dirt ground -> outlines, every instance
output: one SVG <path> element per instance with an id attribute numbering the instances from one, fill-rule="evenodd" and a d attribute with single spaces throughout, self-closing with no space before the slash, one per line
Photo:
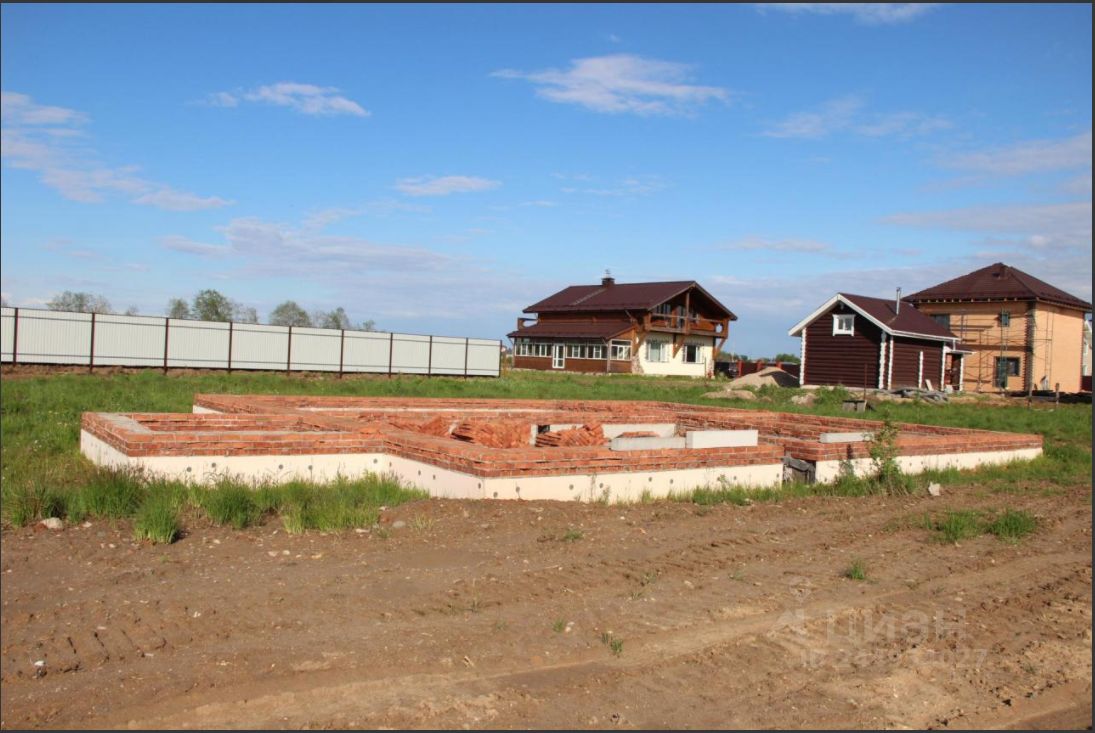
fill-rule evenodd
<path id="1" fill-rule="evenodd" d="M 1091 723 L 1091 488 L 1082 486 L 1056 496 L 991 494 L 950 486 L 941 498 L 812 498 L 771 505 L 702 507 L 661 503 L 623 507 L 542 502 L 419 501 L 384 513 L 384 523 L 406 522 L 385 532 L 287 535 L 276 520 L 242 531 L 196 523 L 171 547 L 135 544 L 127 523 L 2 532 L 1 714 L 3 727 L 826 727 L 1089 727 Z M 1015 545 L 987 536 L 947 546 L 905 520 L 930 510 L 1009 507 L 1040 517 L 1041 529 Z M 841 577 L 856 558 L 866 564 L 866 581 Z"/>

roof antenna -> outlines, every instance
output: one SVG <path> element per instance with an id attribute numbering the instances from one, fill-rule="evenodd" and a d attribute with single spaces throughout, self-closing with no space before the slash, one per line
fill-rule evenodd
<path id="1" fill-rule="evenodd" d="M 602 279 L 602 287 L 608 287 L 614 284 L 615 281 L 611 274 L 610 270 L 607 267 L 605 270 L 605 275 Z"/>
<path id="2" fill-rule="evenodd" d="M 896 290 L 895 310 L 895 314 L 899 314 L 900 311 L 901 295 L 902 290 L 899 286 Z"/>

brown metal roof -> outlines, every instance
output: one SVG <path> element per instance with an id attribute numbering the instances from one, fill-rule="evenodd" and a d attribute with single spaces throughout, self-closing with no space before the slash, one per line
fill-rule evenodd
<path id="1" fill-rule="evenodd" d="M 890 330 L 936 338 L 957 338 L 953 333 L 930 317 L 917 310 L 913 304 L 906 299 L 902 298 L 902 307 L 895 311 L 895 301 L 891 299 L 884 299 L 844 293 L 840 294 Z"/>
<path id="2" fill-rule="evenodd" d="M 908 300 L 915 302 L 965 301 L 1034 300 L 1091 311 L 1092 305 L 1020 270 L 1002 263 L 997 263 L 907 296 Z"/>
<path id="3" fill-rule="evenodd" d="M 597 321 L 567 322 L 556 322 L 550 321 L 538 322 L 512 332 L 508 334 L 509 338 L 561 337 L 584 338 L 595 338 L 608 339 L 631 329 L 633 324 L 627 320 L 599 320 Z"/>
<path id="4" fill-rule="evenodd" d="M 620 283 L 570 286 L 524 309 L 524 313 L 540 313 L 549 312 L 649 310 L 690 288 L 695 288 L 717 309 L 723 312 L 732 320 L 737 320 L 737 317 L 695 281 L 668 281 L 641 283 Z"/>

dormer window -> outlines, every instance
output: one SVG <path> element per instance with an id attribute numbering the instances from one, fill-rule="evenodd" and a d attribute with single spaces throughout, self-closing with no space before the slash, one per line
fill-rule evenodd
<path id="1" fill-rule="evenodd" d="M 854 335 L 854 314 L 835 314 L 833 317 L 833 335 Z"/>

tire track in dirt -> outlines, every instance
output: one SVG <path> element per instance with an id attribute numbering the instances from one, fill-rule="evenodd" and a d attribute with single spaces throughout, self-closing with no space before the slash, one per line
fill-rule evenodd
<path id="1" fill-rule="evenodd" d="M 533 699 L 558 686 L 572 690 L 593 674 L 619 679 L 652 667 L 718 665 L 730 647 L 754 640 L 771 651 L 759 657 L 783 660 L 802 651 L 798 641 L 790 641 L 780 631 L 787 626 L 786 612 L 777 611 L 687 628 L 684 632 L 669 632 L 638 640 L 625 656 L 606 661 L 604 652 L 534 670 L 514 668 L 487 673 L 467 672 L 402 676 L 350 682 L 331 683 L 340 673 L 322 673 L 312 678 L 287 680 L 282 690 L 271 695 L 249 684 L 217 691 L 222 700 L 192 709 L 188 701 L 171 700 L 152 710 L 131 709 L 89 722 L 95 725 L 141 727 L 197 727 L 225 725 L 225 721 L 247 720 L 249 725 L 269 725 L 295 727 L 324 716 L 380 725 L 392 724 L 393 710 L 416 710 L 425 701 L 474 699 L 484 695 L 517 695 L 523 687 L 534 687 Z M 1090 556 L 1079 553 L 1059 553 L 1019 560 L 1008 567 L 950 575 L 936 580 L 945 593 L 969 588 L 972 581 L 989 582 L 1002 578 L 1013 584 L 1024 579 L 1046 578 L 1045 562 L 1062 570 L 1063 582 L 1089 567 Z M 918 591 L 903 589 L 864 597 L 853 603 L 826 600 L 805 604 L 802 610 L 807 621 L 798 631 L 816 636 L 835 619 L 847 619 L 884 603 L 927 612 L 932 607 Z M 814 686 L 836 679 L 844 671 L 820 669 L 808 683 Z"/>

